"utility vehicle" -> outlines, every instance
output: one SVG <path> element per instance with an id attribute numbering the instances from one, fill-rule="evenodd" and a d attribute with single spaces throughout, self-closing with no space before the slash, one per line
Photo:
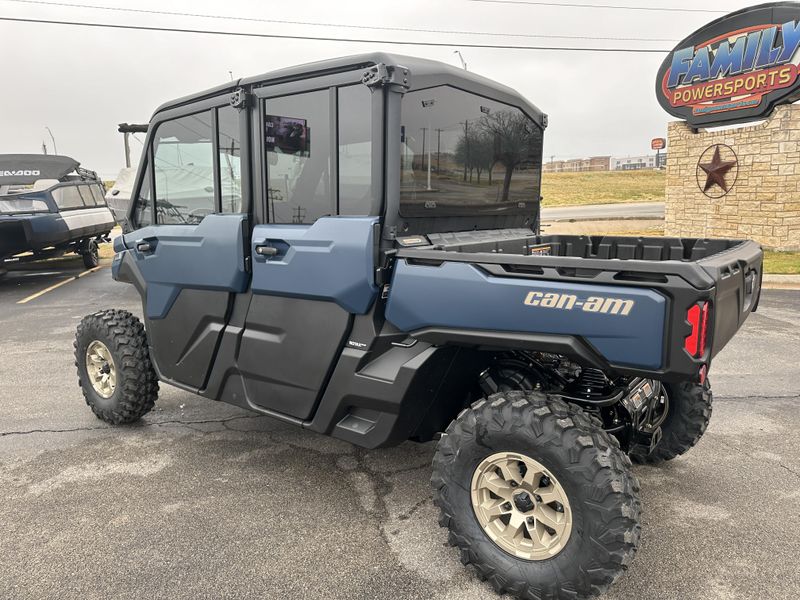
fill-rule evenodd
<path id="1" fill-rule="evenodd" d="M 133 192 L 128 231 L 115 240 L 113 278 L 133 284 L 143 299 L 144 324 L 127 312 L 109 309 L 86 317 L 79 326 L 75 346 L 77 370 L 86 401 L 99 418 L 114 424 L 134 422 L 154 406 L 160 381 L 367 448 L 438 439 L 433 462 L 433 494 L 450 541 L 494 588 L 525 598 L 584 598 L 604 591 L 628 565 L 640 541 L 640 498 L 630 460 L 655 463 L 684 454 L 704 433 L 712 411 L 708 366 L 758 304 L 763 253 L 756 243 L 741 240 L 539 235 L 539 212 L 543 133 L 548 117 L 510 88 L 440 63 L 386 54 L 368 54 L 306 65 L 241 80 L 165 104 L 154 113 Z"/>
<path id="2" fill-rule="evenodd" d="M 104 200 L 105 188 L 96 173 L 80 167 L 78 161 L 66 156 L 54 155 L 10 154 L 0 156 L 0 274 L 4 264 L 26 262 L 59 256 L 69 252 L 79 254 L 88 268 L 99 264 L 98 243 L 110 241 L 107 236 L 115 225 L 115 221 Z"/>

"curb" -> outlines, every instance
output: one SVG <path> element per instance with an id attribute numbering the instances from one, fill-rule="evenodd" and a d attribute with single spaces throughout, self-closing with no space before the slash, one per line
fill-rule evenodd
<path id="1" fill-rule="evenodd" d="M 768 289 L 800 290 L 800 275 L 782 274 L 764 274 L 762 280 L 762 289 Z"/>
<path id="2" fill-rule="evenodd" d="M 541 222 L 583 222 L 606 221 L 615 221 L 638 220 L 646 221 L 650 220 L 657 221 L 664 221 L 663 217 L 643 215 L 645 216 L 619 216 L 597 217 L 589 217 L 583 218 L 579 217 L 557 218 L 542 218 Z"/>

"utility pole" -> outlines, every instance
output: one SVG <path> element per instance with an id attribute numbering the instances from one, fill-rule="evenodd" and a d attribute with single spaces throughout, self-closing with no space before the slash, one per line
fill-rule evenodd
<path id="1" fill-rule="evenodd" d="M 468 125 L 468 120 L 465 120 L 464 125 L 464 131 L 465 153 L 463 179 L 466 183 L 467 179 L 467 165 L 469 161 L 469 148 Z"/>
<path id="2" fill-rule="evenodd" d="M 441 137 L 441 132 L 444 131 L 440 128 L 436 128 L 437 134 L 437 176 L 440 177 L 440 157 Z"/>

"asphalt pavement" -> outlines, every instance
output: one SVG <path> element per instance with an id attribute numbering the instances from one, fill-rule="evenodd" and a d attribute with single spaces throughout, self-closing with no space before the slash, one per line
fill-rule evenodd
<path id="1" fill-rule="evenodd" d="M 664 202 L 625 203 L 554 207 L 547 207 L 546 200 L 542 209 L 541 221 L 545 222 L 562 221 L 595 221 L 629 219 L 647 220 L 652 219 L 664 219 Z"/>
<path id="2" fill-rule="evenodd" d="M 83 315 L 109 306 L 142 312 L 133 288 L 111 281 L 108 267 L 83 276 L 79 262 L 56 269 L 9 273 L 0 286 L 0 598 L 159 598 L 492 599 L 493 591 L 462 566 L 438 525 L 428 486 L 433 445 L 408 443 L 393 449 L 367 451 L 163 385 L 157 407 L 137 425 L 112 429 L 96 419 L 85 405 L 77 385 L 72 353 L 73 330 Z M 636 467 L 644 502 L 642 546 L 631 567 L 606 596 L 607 600 L 796 599 L 800 585 L 797 557 L 800 546 L 800 391 L 800 291 L 765 291 L 759 310 L 716 360 L 710 372 L 716 397 L 710 430 L 692 452 L 661 467 Z M 30 299 L 36 294 L 61 282 L 59 287 Z"/>

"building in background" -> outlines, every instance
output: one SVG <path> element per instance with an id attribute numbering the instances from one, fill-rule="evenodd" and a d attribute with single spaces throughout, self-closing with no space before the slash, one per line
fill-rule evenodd
<path id="1" fill-rule="evenodd" d="M 660 168 L 666 165 L 666 153 L 661 153 L 658 157 L 654 154 L 648 155 L 621 157 L 617 157 L 611 158 L 611 170 L 629 170 L 652 169 Z"/>
<path id="2" fill-rule="evenodd" d="M 544 164 L 544 172 L 575 172 L 598 171 L 608 171 L 610 167 L 611 156 L 595 156 L 595 157 L 571 159 L 567 160 L 551 161 Z"/>

